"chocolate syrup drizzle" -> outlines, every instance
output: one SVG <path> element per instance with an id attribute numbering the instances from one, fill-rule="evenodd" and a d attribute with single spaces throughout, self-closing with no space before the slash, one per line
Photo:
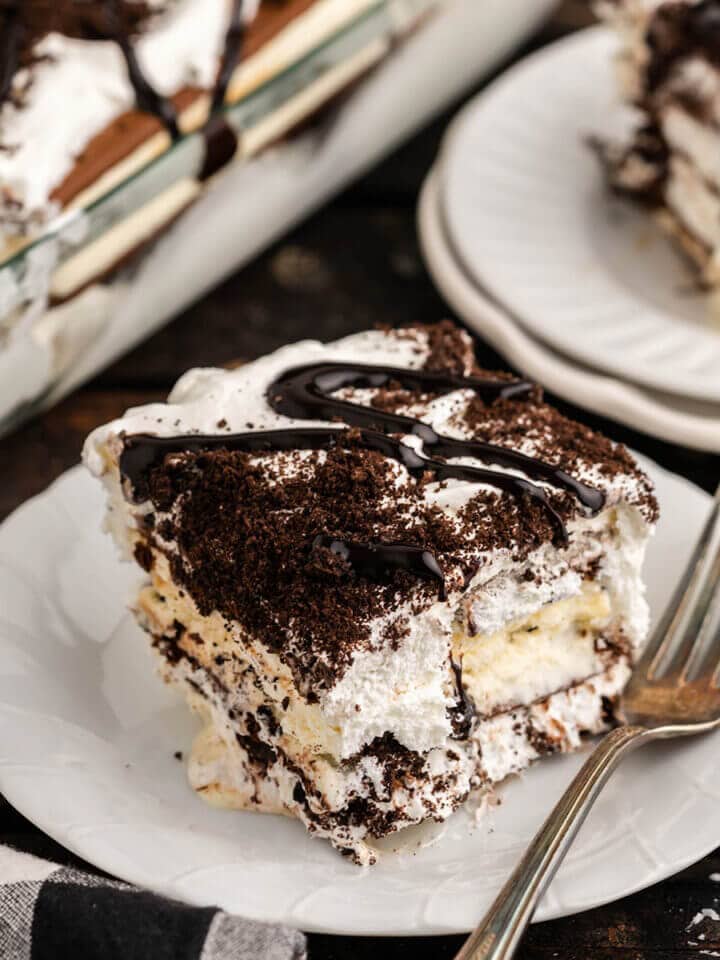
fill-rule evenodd
<path id="1" fill-rule="evenodd" d="M 210 112 L 214 113 L 223 107 L 232 76 L 239 62 L 245 33 L 245 25 L 243 19 L 244 0 L 233 0 L 233 6 L 225 39 L 224 49 L 219 72 L 211 103 Z"/>
<path id="2" fill-rule="evenodd" d="M 444 575 L 434 555 L 421 547 L 404 544 L 380 542 L 364 543 L 336 538 L 325 535 L 318 535 L 313 542 L 313 550 L 326 549 L 347 563 L 357 575 L 371 580 L 382 579 L 388 567 L 405 570 L 420 578 L 437 580 L 439 584 L 439 600 L 446 600 Z"/>
<path id="3" fill-rule="evenodd" d="M 472 483 L 487 484 L 521 498 L 532 499 L 543 506 L 555 528 L 557 541 L 568 543 L 566 527 L 541 487 L 523 477 L 482 468 L 447 463 L 432 456 L 420 456 L 414 449 L 390 434 L 416 435 L 437 457 L 471 457 L 520 471 L 573 494 L 592 513 L 597 513 L 605 502 L 604 494 L 578 481 L 551 464 L 496 445 L 445 437 L 417 419 L 334 398 L 330 395 L 344 387 L 365 388 L 398 384 L 405 389 L 440 394 L 468 387 L 487 399 L 529 396 L 533 384 L 522 380 L 505 381 L 377 365 L 318 363 L 289 369 L 270 385 L 267 392 L 268 403 L 278 413 L 296 419 L 338 419 L 358 429 L 350 436 L 343 428 L 294 428 L 223 435 L 190 435 L 167 437 L 139 434 L 126 437 L 120 460 L 121 477 L 129 484 L 136 503 L 148 499 L 147 475 L 171 453 L 200 453 L 217 449 L 254 453 L 302 450 L 330 450 L 343 441 L 398 461 L 417 480 L 431 475 L 437 480 L 456 479 Z M 406 569 L 422 577 L 441 580 L 440 598 L 445 596 L 444 577 L 435 556 L 416 545 L 379 543 L 365 544 L 319 535 L 313 546 L 326 546 L 347 561 L 359 575 L 379 580 L 393 569 Z"/>
<path id="4" fill-rule="evenodd" d="M 170 437 L 159 437 L 147 434 L 136 434 L 126 438 L 120 460 L 121 476 L 130 483 L 135 502 L 144 502 L 149 491 L 144 481 L 149 471 L 161 462 L 165 455 L 175 453 L 200 453 L 217 449 L 253 453 L 305 450 L 329 450 L 347 438 L 347 431 L 339 428 L 302 428 L 223 435 L 189 435 Z M 517 496 L 524 495 L 536 500 L 545 507 L 553 522 L 560 540 L 566 543 L 567 537 L 562 520 L 550 505 L 543 490 L 524 478 L 480 468 L 451 464 L 419 455 L 413 448 L 397 439 L 375 430 L 362 429 L 352 436 L 352 446 L 377 452 L 400 463 L 415 480 L 431 475 L 437 480 L 456 479 L 474 483 L 485 483 Z"/>
<path id="5" fill-rule="evenodd" d="M 233 73 L 239 61 L 245 32 L 243 17 L 244 0 L 234 0 L 224 44 L 224 48 L 217 80 L 212 94 L 208 119 L 203 131 L 206 143 L 206 153 L 199 176 L 201 180 L 207 179 L 233 158 L 237 148 L 238 142 L 236 133 L 224 119 L 219 117 Z M 145 77 L 138 63 L 134 48 L 128 36 L 117 28 L 113 33 L 113 38 L 120 48 L 126 61 L 128 76 L 134 90 L 138 108 L 154 115 L 165 125 L 174 141 L 181 136 L 176 110 L 171 100 L 158 94 Z M 115 0 L 106 0 L 107 17 L 117 25 Z"/>
<path id="6" fill-rule="evenodd" d="M 209 116 L 203 132 L 206 146 L 203 164 L 198 176 L 202 182 L 212 176 L 233 158 L 238 148 L 238 135 L 222 114 L 226 96 L 234 71 L 240 60 L 245 31 L 243 16 L 244 0 L 233 0 L 233 6 L 226 36 L 221 64 L 211 101 Z"/>
<path id="7" fill-rule="evenodd" d="M 159 94 L 148 80 L 138 61 L 134 45 L 130 37 L 122 28 L 118 14 L 117 0 L 104 0 L 104 10 L 109 27 L 108 36 L 99 35 L 96 39 L 104 40 L 111 39 L 119 48 L 125 61 L 129 80 L 134 91 L 137 108 L 156 117 L 166 128 L 174 142 L 181 136 L 175 107 L 170 99 Z"/>
<path id="8" fill-rule="evenodd" d="M 138 109 L 155 116 L 164 125 L 173 141 L 177 140 L 181 136 L 176 109 L 171 100 L 159 94 L 146 78 L 139 64 L 134 47 L 129 38 L 123 35 L 117 35 L 115 41 L 119 47 L 125 60 L 129 80 L 134 90 L 136 103 Z"/>
<path id="9" fill-rule="evenodd" d="M 457 704 L 452 713 L 453 733 L 453 739 L 465 740 L 469 735 L 473 720 L 477 713 L 476 706 L 468 694 L 462 679 L 462 660 L 458 662 L 451 658 L 450 663 L 458 694 Z"/>
<path id="10" fill-rule="evenodd" d="M 509 469 L 517 469 L 531 477 L 572 493 L 589 510 L 596 512 L 604 505 L 604 494 L 578 481 L 562 470 L 543 461 L 497 445 L 457 439 L 440 435 L 428 425 L 414 418 L 388 412 L 333 398 L 331 394 L 347 387 L 358 389 L 386 387 L 392 381 L 407 390 L 441 395 L 460 389 L 471 389 L 485 399 L 505 399 L 529 396 L 534 384 L 524 380 L 507 381 L 418 370 L 410 370 L 388 366 L 336 363 L 318 363 L 294 368 L 281 375 L 268 389 L 268 401 L 277 412 L 296 419 L 341 419 L 348 424 L 393 433 L 417 435 L 436 457 L 472 457 Z M 517 493 L 527 493 L 523 487 L 517 487 Z M 480 482 L 494 482 L 484 476 Z M 471 474 L 457 479 L 473 479 Z"/>

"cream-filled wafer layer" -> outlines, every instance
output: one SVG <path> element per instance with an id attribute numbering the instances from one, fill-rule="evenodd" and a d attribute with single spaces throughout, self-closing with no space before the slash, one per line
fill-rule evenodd
<path id="1" fill-rule="evenodd" d="M 281 745 L 291 759 L 304 763 L 323 755 L 341 763 L 378 737 L 390 732 L 402 745 L 421 752 L 441 744 L 452 732 L 448 716 L 440 717 L 435 705 L 442 704 L 444 715 L 454 703 L 457 683 L 452 664 L 460 664 L 462 686 L 478 717 L 492 716 L 518 705 L 532 703 L 604 671 L 610 662 L 629 651 L 622 617 L 612 611 L 608 593 L 594 582 L 584 582 L 579 595 L 549 603 L 528 617 L 514 620 L 492 636 L 469 635 L 457 626 L 453 629 L 450 656 L 435 672 L 412 670 L 410 657 L 399 657 L 408 671 L 396 686 L 383 688 L 387 708 L 382 720 L 363 717 L 362 690 L 366 665 L 361 658 L 345 679 L 348 690 L 342 699 L 326 695 L 311 703 L 298 691 L 291 674 L 276 654 L 266 648 L 259 638 L 246 637 L 238 624 L 229 624 L 217 615 L 202 617 L 190 599 L 159 571 L 153 573 L 152 583 L 141 591 L 136 604 L 141 620 L 153 637 L 166 637 L 177 656 L 187 656 L 230 690 L 238 688 L 246 671 L 252 675 L 252 688 L 247 691 L 247 708 L 254 710 L 265 704 L 282 727 Z M 434 740 L 408 736 L 408 729 L 396 720 L 411 710 L 438 732 Z M 350 693 L 353 686 L 357 692 L 356 703 Z M 158 559 L 160 571 L 166 566 Z"/>
<path id="2" fill-rule="evenodd" d="M 511 775 L 519 773 L 545 754 L 577 749 L 583 735 L 602 732 L 611 718 L 608 710 L 626 682 L 630 671 L 627 657 L 616 656 L 602 673 L 532 704 L 474 721 L 470 736 L 461 743 L 450 739 L 445 746 L 414 757 L 391 742 L 338 764 L 320 756 L 311 765 L 301 766 L 283 751 L 281 735 L 262 706 L 253 711 L 234 706 L 228 708 L 222 691 L 208 673 L 186 659 L 162 661 L 161 671 L 167 680 L 185 691 L 189 705 L 204 725 L 193 743 L 188 762 L 189 783 L 207 803 L 222 808 L 288 815 L 299 818 L 313 834 L 327 839 L 360 864 L 374 863 L 379 855 L 374 841 L 428 819 L 443 820 L 473 793 L 486 792 Z"/>

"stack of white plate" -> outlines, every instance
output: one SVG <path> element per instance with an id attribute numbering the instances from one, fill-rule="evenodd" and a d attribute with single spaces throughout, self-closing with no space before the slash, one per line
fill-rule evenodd
<path id="1" fill-rule="evenodd" d="M 421 240 L 427 264 L 440 290 L 460 316 L 515 367 L 573 403 L 658 437 L 694 448 L 720 452 L 720 314 L 718 300 L 699 290 L 690 270 L 658 230 L 648 214 L 609 194 L 597 161 L 587 144 L 590 134 L 617 135 L 629 119 L 617 96 L 613 72 L 614 39 L 605 28 L 588 29 L 546 48 L 516 65 L 463 109 L 446 136 L 441 154 L 423 189 L 419 214 Z"/>

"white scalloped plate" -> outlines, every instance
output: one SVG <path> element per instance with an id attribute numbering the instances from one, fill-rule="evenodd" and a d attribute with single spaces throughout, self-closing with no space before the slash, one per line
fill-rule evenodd
<path id="1" fill-rule="evenodd" d="M 156 678 L 148 642 L 125 608 L 137 575 L 131 565 L 120 563 L 108 538 L 100 530 L 104 499 L 98 483 L 77 468 L 14 513 L 0 529 L 0 789 L 25 816 L 69 849 L 112 874 L 197 904 L 215 904 L 256 919 L 287 922 L 308 930 L 350 934 L 419 934 L 459 932 L 472 927 L 582 760 L 582 755 L 549 758 L 501 789 L 502 803 L 477 823 L 463 810 L 418 842 L 405 839 L 401 853 L 389 853 L 376 867 L 363 870 L 345 861 L 325 843 L 309 837 L 299 823 L 281 817 L 212 810 L 190 790 L 173 752 L 189 748 L 195 724 L 179 698 Z M 562 916 L 617 898 L 664 878 L 706 854 L 720 843 L 720 775 L 716 739 L 652 746 L 628 759 L 605 790 L 541 906 L 537 919 Z M 709 497 L 684 480 L 650 464 L 664 512 L 646 567 L 651 601 L 655 615 L 677 579 L 709 507 Z"/>
<path id="2" fill-rule="evenodd" d="M 560 396 L 580 406 L 649 434 L 686 447 L 720 453 L 720 405 L 651 390 L 599 372 L 563 355 L 533 336 L 503 307 L 474 282 L 457 258 L 447 238 L 440 198 L 438 172 L 432 168 L 423 186 L 418 207 L 418 230 L 425 263 L 439 290 L 460 317 L 507 359 L 514 368 Z"/>
<path id="3" fill-rule="evenodd" d="M 511 310 L 530 333 L 580 361 L 648 387 L 706 400 L 720 401 L 720 320 L 713 313 L 712 299 L 693 289 L 693 274 L 645 213 L 608 194 L 598 163 L 585 142 L 589 134 L 617 134 L 627 126 L 628 115 L 617 99 L 612 71 L 613 37 L 598 26 L 551 45 L 514 66 L 462 110 L 445 141 L 440 164 L 447 230 L 457 255 L 475 281 Z"/>

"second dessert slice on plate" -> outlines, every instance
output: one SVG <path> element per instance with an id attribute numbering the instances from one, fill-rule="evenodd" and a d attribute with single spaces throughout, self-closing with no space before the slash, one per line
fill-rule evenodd
<path id="1" fill-rule="evenodd" d="M 556 412 L 533 384 L 477 369 L 470 339 L 450 324 L 371 332 L 326 345 L 304 341 L 236 370 L 195 370 L 182 377 L 167 403 L 141 407 L 94 433 L 86 443 L 85 460 L 109 490 L 108 526 L 149 576 L 135 603 L 138 619 L 152 637 L 165 677 L 180 686 L 205 722 L 188 763 L 191 783 L 207 800 L 223 806 L 288 813 L 361 863 L 375 860 L 374 840 L 427 819 L 443 820 L 469 796 L 520 770 L 544 753 L 577 748 L 582 734 L 604 729 L 645 636 L 648 617 L 639 567 L 658 511 L 649 482 L 626 450 Z"/>
<path id="2" fill-rule="evenodd" d="M 650 207 L 660 223 L 698 268 L 699 278 L 707 286 L 716 286 L 720 280 L 720 142 L 717 129 L 720 118 L 720 76 L 717 60 L 720 5 L 714 0 L 619 0 L 598 2 L 598 11 L 616 28 L 620 41 L 617 71 L 623 98 L 639 111 L 635 132 L 627 143 L 605 143 L 600 146 L 612 187 Z"/>

